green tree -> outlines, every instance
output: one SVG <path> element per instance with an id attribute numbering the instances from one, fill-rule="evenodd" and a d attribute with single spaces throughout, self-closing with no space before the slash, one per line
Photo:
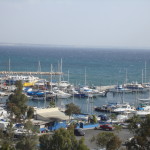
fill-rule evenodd
<path id="1" fill-rule="evenodd" d="M 67 130 L 62 128 L 56 131 L 55 132 L 52 136 L 50 135 L 45 135 L 41 136 L 39 140 L 40 142 L 40 150 L 89 150 L 85 144 L 84 146 L 84 139 L 82 139 L 78 141 L 74 135 L 73 130 Z"/>
<path id="2" fill-rule="evenodd" d="M 72 114 L 77 114 L 81 113 L 81 112 L 80 108 L 76 105 L 72 103 L 68 104 L 66 106 L 65 114 L 69 116 L 69 119 Z"/>
<path id="3" fill-rule="evenodd" d="M 121 141 L 118 136 L 117 137 L 114 133 L 106 132 L 103 132 L 99 133 L 95 138 L 94 136 L 91 140 L 91 142 L 95 141 L 97 146 L 102 148 L 106 148 L 106 150 L 115 150 L 120 148 L 122 142 Z"/>
<path id="4" fill-rule="evenodd" d="M 38 145 L 37 137 L 33 136 L 27 136 L 29 135 L 25 136 L 22 138 L 20 140 L 16 145 L 16 149 L 19 150 L 37 150 L 37 143 Z"/>
<path id="5" fill-rule="evenodd" d="M 116 114 L 111 114 L 110 117 L 113 121 L 114 120 L 117 118 Z"/>
<path id="6" fill-rule="evenodd" d="M 55 107 L 55 102 L 54 101 L 50 101 L 50 105 L 49 103 L 50 107 Z"/>
<path id="7" fill-rule="evenodd" d="M 15 146 L 13 141 L 14 135 L 14 131 L 12 127 L 13 127 L 11 121 L 10 123 L 7 127 L 7 131 L 6 129 L 7 132 L 4 134 L 2 130 L 0 130 L 0 146 L 1 144 L 0 150 L 15 150 Z"/>
<path id="8" fill-rule="evenodd" d="M 97 123 L 97 119 L 95 115 L 91 115 L 93 116 L 89 116 L 90 120 L 90 123 Z"/>
<path id="9" fill-rule="evenodd" d="M 24 123 L 24 127 L 28 132 L 29 133 L 33 133 L 34 135 L 39 132 L 39 128 L 38 128 L 35 126 L 33 124 L 30 120 L 28 120 Z"/>
<path id="10" fill-rule="evenodd" d="M 127 123 L 129 123 L 128 127 L 131 133 L 132 132 L 134 134 L 138 133 L 138 129 L 139 131 L 138 127 L 139 123 L 140 125 L 142 121 L 140 117 L 136 115 L 133 116 L 133 117 L 127 120 Z"/>
<path id="11" fill-rule="evenodd" d="M 136 118 L 140 118 L 138 116 L 134 116 L 134 117 L 130 119 L 130 126 L 129 124 L 131 132 L 135 135 L 134 136 L 130 141 L 128 141 L 126 145 L 128 149 L 136 149 L 138 148 L 140 150 L 149 150 L 150 148 L 150 115 L 147 115 L 145 118 L 145 119 L 140 120 Z M 137 126 L 137 122 L 139 124 L 140 122 L 140 127 L 138 124 Z"/>
<path id="12" fill-rule="evenodd" d="M 15 146 L 13 145 L 9 145 L 11 144 L 7 141 L 4 141 L 1 145 L 0 150 L 15 150 Z"/>
<path id="13" fill-rule="evenodd" d="M 30 150 L 35 150 L 37 149 L 38 139 L 37 134 L 36 136 L 37 131 L 36 129 L 30 120 L 27 120 L 24 124 L 24 128 L 25 128 L 27 132 L 25 132 L 21 138 L 19 140 L 16 145 L 16 149 L 19 150 L 28 150 L 32 149 Z"/>
<path id="14" fill-rule="evenodd" d="M 16 81 L 16 86 L 17 88 L 14 93 L 10 95 L 8 99 L 7 106 L 8 111 L 10 111 L 12 115 L 15 114 L 16 121 L 20 121 L 21 117 L 26 114 L 24 113 L 27 111 L 27 107 L 26 103 L 28 99 L 27 98 L 23 93 L 22 95 L 22 86 L 23 88 L 22 83 L 23 82 L 19 81 L 17 83 Z"/>
<path id="15" fill-rule="evenodd" d="M 122 129 L 121 125 L 113 125 L 115 128 L 115 132 L 119 133 Z"/>
<path id="16" fill-rule="evenodd" d="M 34 114 L 34 108 L 33 107 L 29 107 L 27 113 L 27 118 L 29 119 L 33 118 Z"/>

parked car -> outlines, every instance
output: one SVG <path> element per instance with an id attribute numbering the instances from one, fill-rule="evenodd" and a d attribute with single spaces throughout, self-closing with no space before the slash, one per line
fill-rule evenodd
<path id="1" fill-rule="evenodd" d="M 110 124 L 103 124 L 105 125 L 100 125 L 100 129 L 106 130 L 110 130 L 111 131 L 115 129 L 115 127 L 114 127 Z"/>
<path id="2" fill-rule="evenodd" d="M 119 123 L 118 125 L 122 127 L 122 129 L 128 129 L 129 123 Z"/>
<path id="3" fill-rule="evenodd" d="M 79 136 L 84 136 L 85 135 L 85 131 L 84 133 L 82 129 L 74 129 L 74 135 Z"/>

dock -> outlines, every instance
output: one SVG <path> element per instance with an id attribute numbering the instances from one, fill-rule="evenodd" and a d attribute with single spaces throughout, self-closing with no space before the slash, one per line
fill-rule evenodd
<path id="1" fill-rule="evenodd" d="M 108 85 L 106 86 L 96 86 L 96 89 L 100 91 L 109 91 L 109 89 L 112 89 L 116 87 L 116 85 Z"/>
<path id="2" fill-rule="evenodd" d="M 61 75 L 64 73 L 60 72 L 21 72 L 7 71 L 0 71 L 0 75 Z"/>

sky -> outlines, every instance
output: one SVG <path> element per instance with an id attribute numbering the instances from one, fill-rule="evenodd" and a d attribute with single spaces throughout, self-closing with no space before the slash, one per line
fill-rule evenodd
<path id="1" fill-rule="evenodd" d="M 46 45 L 59 46 L 63 45 L 66 46 L 88 47 L 111 48 L 125 48 L 150 49 L 150 0 L 0 0 L 0 43 L 2 43 L 38 44 Z"/>

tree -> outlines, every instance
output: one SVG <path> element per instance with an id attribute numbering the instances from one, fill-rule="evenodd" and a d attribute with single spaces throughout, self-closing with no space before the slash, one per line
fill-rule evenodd
<path id="1" fill-rule="evenodd" d="M 121 125 L 113 125 L 115 128 L 115 132 L 119 133 L 122 129 Z"/>
<path id="2" fill-rule="evenodd" d="M 50 105 L 49 103 L 50 107 L 55 107 L 55 102 L 54 101 L 50 101 Z"/>
<path id="3" fill-rule="evenodd" d="M 30 150 L 35 150 L 37 149 L 38 139 L 37 135 L 35 134 L 37 131 L 30 120 L 29 119 L 26 123 L 25 121 L 24 128 L 25 128 L 27 132 L 25 132 L 25 134 L 21 137 L 23 138 L 20 138 L 18 143 L 16 145 L 16 149 L 19 150 L 28 150 L 32 149 Z"/>
<path id="4" fill-rule="evenodd" d="M 7 127 L 7 131 L 5 134 L 1 129 L 0 132 L 0 146 L 1 144 L 0 150 L 15 150 L 14 141 L 13 143 L 14 133 L 13 126 L 11 122 L 10 123 Z"/>
<path id="5" fill-rule="evenodd" d="M 139 131 L 138 127 L 139 123 L 140 125 L 142 121 L 140 117 L 136 115 L 133 116 L 133 117 L 127 120 L 127 123 L 129 123 L 128 127 L 131 133 L 132 132 L 134 134 L 138 133 L 138 129 Z"/>
<path id="6" fill-rule="evenodd" d="M 29 107 L 27 113 L 27 118 L 29 119 L 33 118 L 34 114 L 34 108 L 33 107 Z"/>
<path id="7" fill-rule="evenodd" d="M 148 115 L 144 118 L 146 119 L 140 120 L 142 119 L 136 119 L 140 117 L 136 116 L 133 117 L 129 120 L 130 124 L 129 123 L 130 130 L 134 135 L 134 137 L 126 143 L 127 148 L 130 149 L 136 149 L 138 148 L 140 150 L 149 150 L 150 148 L 150 115 Z M 139 125 L 140 123 L 140 127 Z"/>
<path id="8" fill-rule="evenodd" d="M 65 114 L 69 116 L 69 119 L 72 114 L 77 114 L 81 113 L 81 112 L 80 108 L 76 105 L 72 103 L 68 104 L 66 106 Z"/>
<path id="9" fill-rule="evenodd" d="M 95 115 L 92 115 L 88 117 L 89 122 L 88 120 L 88 122 L 93 123 L 97 123 L 97 119 Z"/>
<path id="10" fill-rule="evenodd" d="M 23 114 L 24 116 L 27 109 L 27 107 L 26 103 L 28 99 L 27 98 L 23 93 L 22 95 L 22 87 L 23 89 L 22 83 L 23 82 L 19 81 L 17 83 L 16 81 L 16 86 L 17 88 L 14 93 L 15 94 L 11 94 L 8 99 L 7 105 L 7 109 L 11 112 L 11 115 L 15 114 L 16 120 L 16 121 L 20 121 L 20 120 Z"/>
<path id="11" fill-rule="evenodd" d="M 34 137 L 36 136 L 25 136 L 22 138 L 21 139 L 16 145 L 16 149 L 19 150 L 37 150 L 37 146 L 38 142 L 37 143 L 37 138 Z"/>
<path id="12" fill-rule="evenodd" d="M 56 131 L 55 132 L 52 136 L 50 135 L 45 135 L 41 136 L 39 140 L 40 142 L 40 150 L 89 150 L 85 144 L 84 143 L 84 139 L 82 139 L 78 141 L 74 135 L 73 130 L 67 130 L 62 128 Z"/>
<path id="13" fill-rule="evenodd" d="M 95 138 L 94 136 L 91 140 L 91 142 L 96 141 L 96 145 L 99 147 L 104 148 L 106 148 L 106 150 L 114 150 L 118 149 L 121 145 L 121 141 L 118 136 L 114 135 L 113 133 L 107 132 L 103 132 L 99 133 Z"/>

